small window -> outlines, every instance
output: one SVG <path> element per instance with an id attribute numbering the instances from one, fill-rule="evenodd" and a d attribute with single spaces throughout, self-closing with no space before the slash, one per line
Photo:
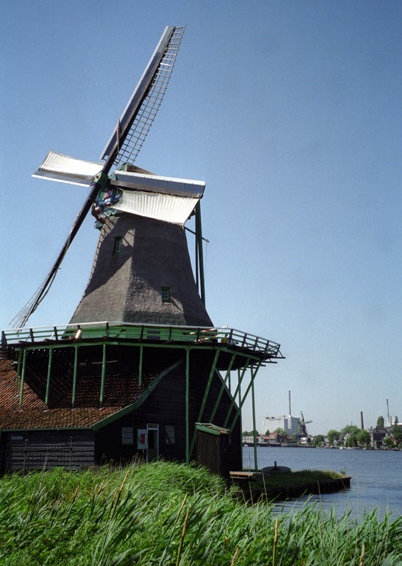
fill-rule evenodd
<path id="1" fill-rule="evenodd" d="M 175 425 L 170 424 L 166 424 L 168 425 L 165 425 L 165 441 L 166 445 L 175 445 Z"/>
<path id="2" fill-rule="evenodd" d="M 164 303 L 171 302 L 171 298 L 170 287 L 162 287 L 161 290 L 162 302 Z"/>
<path id="3" fill-rule="evenodd" d="M 113 250 L 113 254 L 118 254 L 120 253 L 122 237 L 120 236 L 114 238 Z"/>
<path id="4" fill-rule="evenodd" d="M 122 427 L 121 431 L 122 433 L 122 445 L 133 445 L 134 443 L 134 434 L 133 427 Z"/>

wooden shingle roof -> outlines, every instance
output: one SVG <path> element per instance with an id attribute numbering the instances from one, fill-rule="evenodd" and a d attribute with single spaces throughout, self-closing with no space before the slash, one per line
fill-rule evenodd
<path id="1" fill-rule="evenodd" d="M 85 406 L 49 408 L 45 402 L 24 382 L 22 393 L 23 401 L 20 405 L 20 380 L 17 375 L 12 362 L 8 360 L 0 360 L 0 430 L 62 429 L 77 428 L 89 428 L 100 421 L 118 412 L 128 404 L 127 395 L 120 395 L 123 402 L 119 403 L 119 391 L 115 391 L 112 398 L 113 403 L 103 407 L 95 406 Z M 137 387 L 131 389 L 131 398 L 129 402 L 133 402 L 141 396 L 142 388 Z"/>

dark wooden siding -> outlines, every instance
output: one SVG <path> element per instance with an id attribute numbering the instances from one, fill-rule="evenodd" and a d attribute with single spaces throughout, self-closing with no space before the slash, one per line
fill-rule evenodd
<path id="1" fill-rule="evenodd" d="M 229 478 L 229 473 L 231 469 L 229 456 L 231 449 L 229 442 L 230 438 L 228 434 L 222 434 L 216 435 L 201 431 L 197 431 L 197 461 L 203 466 L 207 467 L 210 471 L 223 476 Z"/>
<path id="2" fill-rule="evenodd" d="M 61 467 L 78 469 L 94 465 L 94 436 L 92 431 L 82 430 L 83 431 L 36 431 L 24 432 L 2 433 L 3 472 L 27 472 L 33 470 L 44 470 L 56 467 Z"/>
<path id="3" fill-rule="evenodd" d="M 164 459 L 184 461 L 186 452 L 185 419 L 185 372 L 183 367 L 170 374 L 165 376 L 159 384 L 142 405 L 132 413 L 110 424 L 96 433 L 96 461 L 100 462 L 110 459 L 117 461 L 126 461 L 143 454 L 137 450 L 137 430 L 146 428 L 147 423 L 154 423 L 159 425 L 159 456 Z M 190 371 L 189 413 L 190 431 L 190 442 L 192 440 L 210 370 L 209 364 L 202 364 L 198 358 L 196 364 L 192 364 Z M 227 437 L 226 459 L 228 468 L 232 470 L 242 469 L 241 439 L 241 422 L 239 418 L 232 434 Z M 201 420 L 208 422 L 213 410 L 215 401 L 219 394 L 221 386 L 221 380 L 215 374 L 210 390 L 203 415 Z M 223 426 L 230 403 L 230 397 L 225 389 L 213 420 L 216 425 Z M 134 428 L 134 446 L 122 446 L 121 430 L 127 426 Z M 173 425 L 175 429 L 175 442 L 172 446 L 166 440 L 166 425 Z M 195 460 L 197 453 L 196 444 L 190 459 Z"/>

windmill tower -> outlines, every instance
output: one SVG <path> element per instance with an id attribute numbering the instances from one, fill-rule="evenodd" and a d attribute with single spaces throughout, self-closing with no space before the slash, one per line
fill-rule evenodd
<path id="1" fill-rule="evenodd" d="M 260 367 L 282 357 L 278 344 L 238 330 L 214 328 L 205 307 L 200 201 L 205 187 L 205 182 L 156 175 L 134 165 L 166 90 L 184 31 L 184 27 L 167 27 L 101 155 L 104 163 L 88 162 L 51 151 L 33 176 L 85 186 L 89 189 L 88 195 L 51 270 L 29 303 L 16 318 L 18 329 L 2 332 L 2 345 L 4 378 L 0 380 L 0 470 L 24 470 L 63 465 L 77 467 L 92 465 L 108 459 L 127 462 L 137 453 L 149 460 L 161 457 L 189 461 L 194 459 L 227 476 L 229 469 L 241 468 L 241 410 Z M 65 255 L 90 209 L 101 232 L 87 286 L 69 324 L 38 329 L 25 327 L 29 318 L 47 294 Z M 184 227 L 190 216 L 195 216 L 196 231 L 195 278 L 192 271 Z M 231 378 L 234 371 L 237 376 L 237 383 Z"/>

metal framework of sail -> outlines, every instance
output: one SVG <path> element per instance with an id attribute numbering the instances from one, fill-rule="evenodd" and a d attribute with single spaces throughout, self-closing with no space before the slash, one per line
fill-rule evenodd
<path id="1" fill-rule="evenodd" d="M 90 183 L 90 192 L 76 218 L 57 258 L 44 281 L 30 300 L 19 312 L 10 323 L 13 327 L 23 327 L 31 315 L 36 309 L 48 292 L 67 251 L 90 209 L 100 189 L 104 183 L 112 167 L 129 160 L 132 164 L 139 152 L 152 124 L 167 88 L 184 31 L 184 26 L 167 26 L 164 31 L 160 40 L 115 129 L 102 154 L 102 159 L 106 160 L 99 172 Z M 41 168 L 34 175 L 55 180 L 76 183 L 76 172 L 67 171 L 67 178 L 47 173 L 42 175 Z M 87 179 L 80 179 L 77 184 L 86 184 Z M 62 156 L 67 159 L 75 159 Z"/>
<path id="2" fill-rule="evenodd" d="M 116 128 L 106 145 L 101 155 L 101 159 L 107 159 L 117 146 L 118 152 L 113 164 L 115 168 L 126 162 L 134 163 L 151 127 L 164 96 L 171 76 L 184 31 L 184 26 L 179 27 L 167 27 L 160 40 L 118 123 Z"/>

